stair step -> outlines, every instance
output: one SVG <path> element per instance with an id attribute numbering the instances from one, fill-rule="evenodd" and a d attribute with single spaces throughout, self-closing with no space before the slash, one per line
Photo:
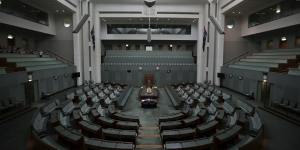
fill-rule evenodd
<path id="1" fill-rule="evenodd" d="M 158 134 L 139 134 L 138 137 L 143 138 L 160 138 L 160 135 Z"/>
<path id="2" fill-rule="evenodd" d="M 139 129 L 146 130 L 158 130 L 160 128 L 156 126 L 149 127 L 151 126 L 147 127 L 147 126 L 142 127 L 144 126 L 140 127 Z"/>
<path id="3" fill-rule="evenodd" d="M 162 145 L 154 144 L 142 144 L 140 145 L 136 145 L 136 149 L 161 149 L 164 147 Z"/>
<path id="4" fill-rule="evenodd" d="M 139 130 L 139 132 L 137 133 L 142 134 L 160 134 L 160 131 L 158 130 Z"/>

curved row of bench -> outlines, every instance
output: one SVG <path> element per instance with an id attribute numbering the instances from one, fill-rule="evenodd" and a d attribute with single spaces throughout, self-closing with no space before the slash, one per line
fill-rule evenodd
<path id="1" fill-rule="evenodd" d="M 218 149 L 226 149 L 230 148 L 239 149 L 248 146 L 262 135 L 263 126 L 259 116 L 254 107 L 247 103 L 239 100 L 233 100 L 233 98 L 215 87 L 207 84 L 182 84 L 165 88 L 170 97 L 173 97 L 174 102 L 179 102 L 184 105 L 189 104 L 189 106 L 193 107 L 193 114 L 189 116 L 185 116 L 180 113 L 172 115 L 166 118 L 162 117 L 159 121 L 161 133 L 161 137 L 164 144 L 164 149 L 169 150 Z M 200 95 L 194 96 L 197 91 Z M 192 99 L 192 103 L 187 102 Z"/>
<path id="2" fill-rule="evenodd" d="M 108 149 L 131 150 L 135 148 L 135 142 L 139 125 L 138 117 L 126 115 L 117 111 L 115 107 L 115 103 L 110 104 L 107 109 L 100 105 L 100 101 L 90 101 L 83 99 L 78 100 L 76 99 L 63 101 L 56 100 L 47 104 L 40 109 L 35 116 L 32 125 L 32 136 L 36 141 L 34 149 Z M 83 89 L 78 89 L 74 92 L 80 94 L 81 90 L 88 95 L 89 91 L 85 86 Z M 93 89 L 95 85 L 89 85 Z M 113 112 L 112 114 L 107 112 Z M 98 89 L 100 88 L 97 84 Z"/>

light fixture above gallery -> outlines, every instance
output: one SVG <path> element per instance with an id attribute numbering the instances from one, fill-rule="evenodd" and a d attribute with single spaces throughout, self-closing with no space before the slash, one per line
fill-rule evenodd
<path id="1" fill-rule="evenodd" d="M 282 38 L 281 36 L 281 41 L 283 42 L 287 41 L 287 39 L 284 35 Z"/>
<path id="2" fill-rule="evenodd" d="M 235 22 L 234 18 L 227 18 L 226 21 L 227 19 L 226 24 L 226 28 L 231 29 L 232 29 L 236 26 L 236 22 Z"/>
<path id="3" fill-rule="evenodd" d="M 71 19 L 67 17 L 64 19 L 64 27 L 68 28 L 71 27 Z"/>
<path id="4" fill-rule="evenodd" d="M 14 39 L 14 36 L 12 34 L 8 34 L 7 39 L 11 39 L 9 40 Z"/>

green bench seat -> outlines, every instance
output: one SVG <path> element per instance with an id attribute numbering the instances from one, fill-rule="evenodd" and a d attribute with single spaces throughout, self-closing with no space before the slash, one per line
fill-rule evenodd
<path id="1" fill-rule="evenodd" d="M 239 61 L 244 62 L 256 62 L 271 63 L 287 63 L 289 62 L 285 59 L 242 59 Z"/>
<path id="2" fill-rule="evenodd" d="M 264 52 L 272 53 L 283 52 L 300 52 L 300 48 L 296 48 L 294 49 L 281 49 L 267 50 L 262 51 Z"/>
<path id="3" fill-rule="evenodd" d="M 39 55 L 31 54 L 21 54 L 7 53 L 2 53 L 4 54 L 0 54 L 0 58 L 35 58 L 39 57 Z M 49 58 L 49 55 L 43 55 L 44 58 Z"/>
<path id="4" fill-rule="evenodd" d="M 1 67 L 0 68 L 0 76 L 2 74 L 6 74 L 6 72 L 5 68 Z"/>
<path id="5" fill-rule="evenodd" d="M 297 59 L 297 56 L 295 55 L 285 55 L 281 56 L 277 55 L 273 56 L 265 55 L 267 56 L 247 56 L 247 58 L 254 59 Z"/>
<path id="6" fill-rule="evenodd" d="M 291 75 L 293 75 L 300 76 L 300 69 L 298 68 L 296 69 L 289 69 L 289 70 L 288 74 Z"/>
<path id="7" fill-rule="evenodd" d="M 270 68 L 268 67 L 252 66 L 240 65 L 229 65 L 230 68 L 242 69 L 249 70 L 258 71 L 265 72 L 269 72 L 270 70 Z"/>
<path id="8" fill-rule="evenodd" d="M 274 68 L 278 68 L 279 67 L 278 63 L 266 63 L 252 62 L 238 62 L 234 64 L 239 65 L 254 66 L 267 67 Z"/>
<path id="9" fill-rule="evenodd" d="M 48 65 L 38 66 L 26 67 L 26 71 L 35 71 L 48 69 L 61 68 L 69 66 L 65 64 L 60 64 L 58 65 Z"/>
<path id="10" fill-rule="evenodd" d="M 38 62 L 41 61 L 39 62 L 46 61 L 53 61 L 57 59 L 53 58 L 7 58 L 7 60 L 6 58 L 7 62 L 17 62 L 15 63 L 22 62 L 33 62 L 34 61 Z"/>
<path id="11" fill-rule="evenodd" d="M 278 56 L 293 55 L 300 55 L 300 52 L 275 52 L 277 53 L 273 52 L 274 53 L 270 52 L 265 52 L 261 53 L 253 53 L 254 56 Z"/>
<path id="12" fill-rule="evenodd" d="M 40 62 L 36 61 L 30 62 L 32 61 L 26 62 L 19 62 L 16 64 L 18 68 L 19 67 L 28 67 L 35 66 L 50 65 L 55 65 L 62 64 L 62 62 L 54 60 L 52 61 L 46 61 Z"/>

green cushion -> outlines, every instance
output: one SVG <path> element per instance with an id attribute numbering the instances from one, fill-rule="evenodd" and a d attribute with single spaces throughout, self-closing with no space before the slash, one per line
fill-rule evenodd
<path id="1" fill-rule="evenodd" d="M 6 74 L 6 72 L 5 68 L 2 68 L 1 66 L 0 70 L 0 74 Z"/>
<path id="2" fill-rule="evenodd" d="M 296 59 L 297 58 L 296 55 L 285 55 L 281 56 L 277 55 L 273 56 L 267 55 L 263 56 L 259 56 L 255 55 L 257 56 L 247 56 L 247 58 L 258 59 Z"/>
<path id="3" fill-rule="evenodd" d="M 69 66 L 65 64 L 64 64 L 61 64 L 57 65 L 46 65 L 40 66 L 26 67 L 26 71 L 35 71 L 49 69 L 60 68 Z"/>
<path id="4" fill-rule="evenodd" d="M 53 60 L 55 61 L 49 61 L 37 62 L 39 61 L 31 62 L 32 61 L 28 62 L 19 62 L 17 63 L 17 67 L 24 67 L 37 66 L 48 65 L 52 65 L 63 64 L 59 61 Z"/>
<path id="5" fill-rule="evenodd" d="M 267 50 L 262 51 L 264 52 L 272 53 L 283 52 L 300 52 L 300 48 L 296 48 L 294 49 L 281 49 Z"/>
<path id="6" fill-rule="evenodd" d="M 291 75 L 295 75 L 300 76 L 300 69 L 289 69 L 289 70 L 288 74 Z"/>
<path id="7" fill-rule="evenodd" d="M 287 60 L 285 59 L 242 59 L 239 61 L 246 62 L 258 62 L 273 63 L 287 63 Z"/>
<path id="8" fill-rule="evenodd" d="M 54 58 L 7 58 L 7 62 L 25 62 L 40 61 L 52 61 L 57 59 Z"/>
<path id="9" fill-rule="evenodd" d="M 240 69 L 251 70 L 265 72 L 269 72 L 269 68 L 267 67 L 252 66 L 237 65 L 229 65 L 230 68 L 235 68 Z"/>
<path id="10" fill-rule="evenodd" d="M 277 56 L 292 55 L 300 55 L 300 52 L 280 52 L 272 53 L 268 52 L 265 52 L 261 53 L 253 53 L 253 55 L 258 56 L 267 56 L 265 55 L 273 56 Z"/>
<path id="11" fill-rule="evenodd" d="M 32 58 L 39 57 L 39 55 L 29 54 L 20 54 L 6 53 L 2 53 L 1 55 L 0 53 L 0 58 L 20 58 L 18 57 L 25 58 Z M 43 57 L 50 57 L 47 55 L 43 55 Z"/>
<path id="12" fill-rule="evenodd" d="M 272 68 L 271 67 L 275 68 L 279 67 L 277 63 L 266 63 L 252 62 L 238 62 L 234 64 L 240 65 L 255 66 L 268 67 Z"/>

